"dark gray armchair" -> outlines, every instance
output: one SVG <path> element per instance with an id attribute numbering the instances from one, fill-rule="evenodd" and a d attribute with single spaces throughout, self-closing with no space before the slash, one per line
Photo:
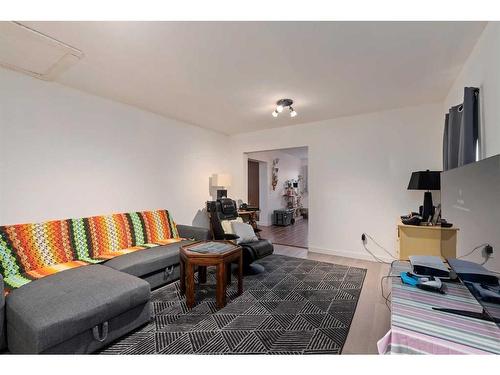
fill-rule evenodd
<path id="1" fill-rule="evenodd" d="M 224 232 L 221 222 L 223 220 L 235 220 L 238 216 L 236 201 L 226 198 L 222 198 L 215 201 L 211 201 L 207 202 L 207 208 L 210 218 L 211 229 L 215 240 L 237 240 L 237 236 L 233 234 L 228 234 Z M 269 241 L 265 239 L 258 239 L 260 240 L 239 244 L 243 250 L 243 258 L 244 272 L 246 275 L 257 274 L 264 271 L 264 267 L 256 264 L 252 264 L 255 260 L 260 259 L 272 254 L 274 250 L 273 244 Z"/>

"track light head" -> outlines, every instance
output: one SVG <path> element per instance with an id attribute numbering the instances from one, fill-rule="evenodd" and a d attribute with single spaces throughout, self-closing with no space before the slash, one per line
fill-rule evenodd
<path id="1" fill-rule="evenodd" d="M 281 99 L 276 102 L 276 107 L 275 111 L 272 112 L 272 116 L 276 118 L 277 116 L 278 118 L 279 113 L 282 113 L 284 109 L 288 107 L 290 111 L 290 116 L 293 117 L 297 116 L 297 112 L 292 108 L 293 100 L 291 99 Z"/>

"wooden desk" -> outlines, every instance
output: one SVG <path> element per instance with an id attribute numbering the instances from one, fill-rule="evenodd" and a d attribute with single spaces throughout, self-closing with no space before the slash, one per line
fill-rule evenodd
<path id="1" fill-rule="evenodd" d="M 244 222 L 246 222 L 252 226 L 254 230 L 258 229 L 257 224 L 258 215 L 260 211 L 256 210 L 238 210 L 238 215 L 242 218 Z"/>
<path id="2" fill-rule="evenodd" d="M 407 260 L 410 255 L 429 255 L 438 256 L 446 258 L 456 258 L 456 241 L 458 228 L 453 227 L 449 228 L 444 228 L 440 226 L 421 226 L 405 225 L 400 222 L 397 227 L 397 231 L 399 246 L 399 259 L 403 260 Z"/>

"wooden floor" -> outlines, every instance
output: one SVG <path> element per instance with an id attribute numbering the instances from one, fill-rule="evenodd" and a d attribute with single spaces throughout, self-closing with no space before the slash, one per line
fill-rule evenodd
<path id="1" fill-rule="evenodd" d="M 259 226 L 261 230 L 260 237 L 270 240 L 272 243 L 277 244 L 297 247 L 308 248 L 308 219 L 298 219 L 293 225 L 285 226 Z"/>
<path id="2" fill-rule="evenodd" d="M 390 327 L 390 313 L 383 298 L 381 297 L 380 280 L 382 276 L 387 274 L 389 266 L 381 263 L 348 258 L 330 255 L 308 252 L 308 250 L 294 247 L 275 245 L 275 253 L 290 256 L 356 267 L 366 268 L 367 272 L 358 304 L 342 354 L 378 354 L 376 345 L 377 341 L 385 335 Z"/>

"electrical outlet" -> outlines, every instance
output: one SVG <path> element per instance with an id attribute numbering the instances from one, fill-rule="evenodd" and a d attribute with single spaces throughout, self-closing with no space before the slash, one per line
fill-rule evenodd
<path id="1" fill-rule="evenodd" d="M 486 258 L 494 258 L 494 250 L 492 246 L 490 245 L 486 245 L 483 250 L 483 256 Z"/>

